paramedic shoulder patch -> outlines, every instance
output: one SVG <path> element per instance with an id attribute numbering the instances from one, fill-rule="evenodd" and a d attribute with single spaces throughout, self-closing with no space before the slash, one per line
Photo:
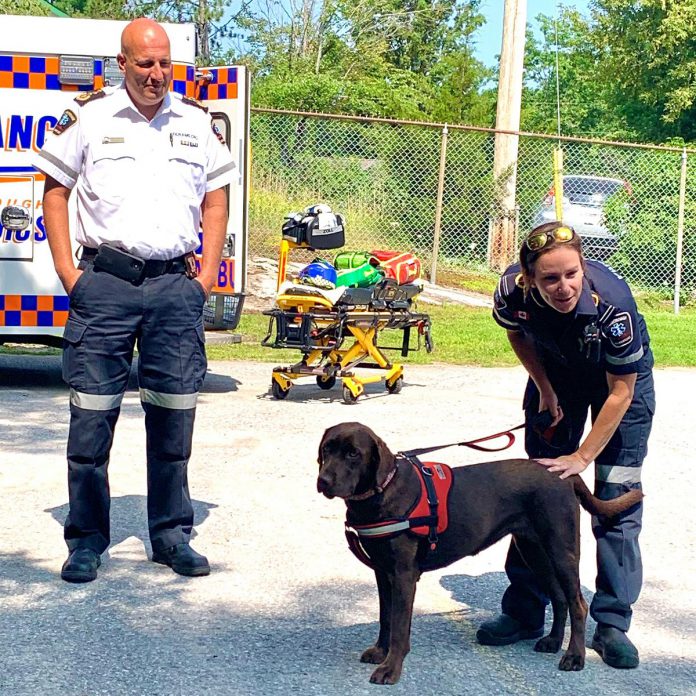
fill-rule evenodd
<path id="1" fill-rule="evenodd" d="M 628 312 L 620 312 L 615 315 L 611 321 L 606 327 L 605 331 L 607 337 L 612 345 L 617 348 L 620 348 L 631 343 L 633 339 L 633 330 L 631 317 Z"/>
<path id="2" fill-rule="evenodd" d="M 53 128 L 52 133 L 56 135 L 60 135 L 72 125 L 77 122 L 77 118 L 74 112 L 67 108 L 59 119 L 55 127 Z"/>
<path id="3" fill-rule="evenodd" d="M 97 91 L 82 92 L 76 96 L 74 100 L 78 105 L 82 106 L 87 103 L 96 99 L 106 96 L 106 92 L 102 90 L 95 90 Z"/>

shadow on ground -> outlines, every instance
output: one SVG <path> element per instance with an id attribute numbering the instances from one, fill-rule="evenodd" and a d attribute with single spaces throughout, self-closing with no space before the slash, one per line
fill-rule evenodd
<path id="1" fill-rule="evenodd" d="M 197 603 L 196 591 L 213 578 L 186 579 L 144 560 L 110 559 L 103 564 L 98 581 L 80 586 L 66 585 L 40 562 L 22 553 L 0 556 L 0 585 L 5 599 L 0 606 L 0 638 L 4 647 L 0 691 L 18 694 L 218 695 L 375 694 L 379 689 L 367 683 L 373 667 L 359 663 L 359 654 L 375 640 L 378 624 L 341 622 L 357 602 L 377 601 L 372 583 L 308 582 L 288 576 L 288 599 L 279 613 L 245 607 L 244 596 Z M 556 668 L 558 656 L 533 653 L 530 641 L 499 649 L 480 646 L 474 640 L 475 626 L 467 610 L 435 614 L 418 614 L 414 617 L 411 650 L 400 684 L 389 689 L 389 694 L 548 694 L 574 696 L 635 693 L 674 695 L 690 692 L 695 665 L 691 660 L 644 661 L 640 669 L 629 672 L 613 670 L 593 659 L 581 673 L 560 673 Z M 492 609 L 490 588 L 503 589 L 498 573 L 474 579 L 467 576 L 448 576 L 443 582 L 452 592 L 484 597 L 485 606 L 474 606 L 475 611 Z M 140 501 L 122 501 L 124 514 L 139 506 Z M 127 524 L 118 536 L 132 532 Z"/>
<path id="2" fill-rule="evenodd" d="M 111 545 L 115 546 L 132 537 L 136 538 L 142 542 L 148 554 L 151 555 L 151 548 L 147 528 L 147 496 L 133 494 L 115 497 L 111 499 L 110 519 L 111 523 Z M 197 533 L 195 527 L 203 523 L 208 517 L 212 509 L 216 508 L 217 504 L 196 500 L 191 500 L 194 512 L 194 527 L 190 538 L 194 539 Z M 62 527 L 68 514 L 69 504 L 65 504 L 44 510 L 44 512 L 50 513 L 54 520 Z"/>

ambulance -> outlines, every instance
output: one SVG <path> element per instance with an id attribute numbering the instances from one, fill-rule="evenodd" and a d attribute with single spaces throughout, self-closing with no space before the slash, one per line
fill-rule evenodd
<path id="1" fill-rule="evenodd" d="M 70 303 L 54 270 L 42 215 L 44 175 L 32 167 L 33 158 L 43 145 L 46 136 L 79 93 L 120 84 L 122 77 L 116 61 L 122 31 L 127 22 L 89 19 L 0 15 L 0 152 L 0 343 L 35 343 L 60 347 Z M 170 38 L 173 67 L 171 90 L 199 100 L 208 108 L 236 162 L 235 179 L 227 188 L 229 215 L 226 241 L 216 286 L 203 310 L 206 329 L 235 329 L 242 311 L 245 287 L 248 228 L 249 124 L 249 75 L 243 66 L 196 67 L 196 35 L 192 24 L 163 24 Z M 74 195 L 70 199 L 71 216 L 75 216 Z M 145 191 L 142 206 L 149 205 Z"/>

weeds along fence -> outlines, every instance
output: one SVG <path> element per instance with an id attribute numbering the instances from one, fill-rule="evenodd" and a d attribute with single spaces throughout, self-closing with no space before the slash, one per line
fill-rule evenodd
<path id="1" fill-rule="evenodd" d="M 426 278 L 437 272 L 437 282 L 476 289 L 476 279 L 484 279 L 483 286 L 491 286 L 490 244 L 496 188 L 493 172 L 495 131 L 470 127 L 253 109 L 251 120 L 253 158 L 250 203 L 250 258 L 277 256 L 283 215 L 322 201 L 346 217 L 346 249 L 361 250 L 384 248 L 413 251 L 421 260 Z M 590 187 L 578 207 L 564 199 L 570 223 L 582 230 L 587 255 L 600 257 L 625 277 L 635 290 L 650 290 L 675 301 L 675 307 L 696 297 L 696 188 L 695 150 L 625 144 L 520 133 L 516 190 L 515 233 L 518 240 L 548 213 L 553 179 L 553 149 L 562 145 L 564 181 L 601 178 L 614 181 L 609 197 Z"/>

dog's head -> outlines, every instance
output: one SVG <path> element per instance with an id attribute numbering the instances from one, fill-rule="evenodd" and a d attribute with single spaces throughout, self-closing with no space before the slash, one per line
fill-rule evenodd
<path id="1" fill-rule="evenodd" d="M 347 422 L 328 428 L 323 435 L 318 451 L 319 473 L 317 481 L 317 490 L 328 498 L 338 497 L 345 498 L 368 491 L 384 480 L 394 464 L 394 456 L 383 441 L 368 427 L 356 422 Z"/>

